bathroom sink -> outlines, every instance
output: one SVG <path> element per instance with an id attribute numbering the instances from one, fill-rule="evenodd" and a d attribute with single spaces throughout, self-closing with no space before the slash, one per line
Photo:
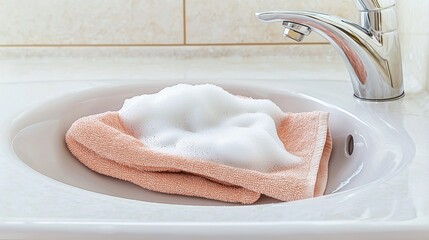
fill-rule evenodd
<path id="1" fill-rule="evenodd" d="M 108 87 L 99 87 L 66 95 L 29 109 L 15 118 L 12 125 L 12 147 L 18 159 L 42 175 L 56 180 L 58 184 L 65 184 L 93 192 L 122 198 L 155 203 L 204 206 L 233 205 L 204 199 L 181 196 L 170 195 L 149 191 L 127 182 L 100 175 L 88 169 L 73 157 L 66 147 L 64 140 L 65 133 L 74 121 L 84 116 L 120 109 L 125 99 L 137 95 L 157 92 L 169 84 L 132 84 L 127 85 Z M 223 88 L 234 94 L 256 98 L 266 98 L 272 100 L 285 112 L 325 111 L 330 113 L 330 128 L 333 140 L 333 150 L 329 165 L 329 174 L 327 186 L 324 196 L 306 201 L 316 201 L 327 196 L 332 197 L 359 190 L 367 186 L 381 182 L 391 177 L 403 169 L 412 158 L 413 150 L 413 143 L 395 120 L 386 115 L 379 109 L 384 105 L 375 103 L 364 103 L 363 106 L 368 106 L 365 114 L 357 114 L 358 111 L 349 111 L 306 95 L 274 88 L 253 87 L 242 85 L 220 84 Z M 255 204 L 267 204 L 271 203 L 284 204 L 266 197 L 261 199 Z"/>

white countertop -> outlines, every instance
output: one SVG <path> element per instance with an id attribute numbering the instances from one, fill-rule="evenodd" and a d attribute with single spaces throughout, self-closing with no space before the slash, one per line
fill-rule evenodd
<path id="1" fill-rule="evenodd" d="M 148 81 L 194 81 L 215 83 L 219 80 L 289 88 L 340 106 L 354 102 L 347 72 L 342 63 L 335 60 L 319 62 L 302 59 L 286 64 L 277 57 L 266 58 L 180 59 L 148 59 L 142 58 L 124 59 L 69 59 L 65 58 L 31 59 L 9 59 L 0 62 L 0 104 L 2 111 L 0 118 L 1 129 L 0 168 L 0 239 L 7 237 L 25 237 L 32 232 L 46 232 L 54 227 L 57 232 L 49 237 L 62 236 L 60 232 L 78 228 L 88 236 L 128 231 L 136 236 L 140 233 L 153 233 L 180 228 L 179 232 L 193 231 L 203 234 L 205 228 L 216 229 L 216 226 L 224 226 L 223 230 L 233 235 L 238 233 L 237 226 L 253 226 L 246 233 L 258 235 L 258 229 L 270 227 L 277 233 L 288 234 L 303 231 L 310 226 L 317 232 L 330 232 L 328 227 L 341 225 L 342 233 L 357 231 L 365 232 L 392 231 L 403 231 L 397 235 L 429 231 L 429 189 L 426 185 L 429 180 L 429 97 L 406 71 L 405 81 L 406 95 L 389 109 L 401 119 L 404 128 L 414 141 L 416 149 L 415 158 L 407 168 L 392 178 L 380 184 L 371 185 L 339 198 L 322 198 L 314 201 L 317 211 L 305 209 L 308 200 L 289 203 L 228 207 L 186 206 L 152 203 L 118 198 L 91 192 L 56 182 L 34 171 L 6 151 L 10 146 L 8 131 L 12 119 L 25 109 L 62 95 L 98 86 L 107 86 Z M 326 93 L 314 92 L 311 83 L 320 83 L 326 86 Z M 285 204 L 296 207 L 284 211 Z M 190 226 L 200 225 L 198 231 Z M 347 99 L 342 104 L 339 99 Z M 137 226 L 133 231 L 129 226 Z"/>

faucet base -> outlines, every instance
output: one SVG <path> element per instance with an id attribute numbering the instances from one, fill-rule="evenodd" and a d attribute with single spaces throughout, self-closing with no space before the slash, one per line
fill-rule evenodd
<path id="1" fill-rule="evenodd" d="M 399 95 L 399 96 L 391 98 L 381 99 L 369 99 L 358 97 L 355 93 L 353 96 L 357 99 L 362 101 L 373 102 L 385 102 L 397 100 L 403 98 L 405 96 L 405 92 L 401 92 L 403 93 Z"/>

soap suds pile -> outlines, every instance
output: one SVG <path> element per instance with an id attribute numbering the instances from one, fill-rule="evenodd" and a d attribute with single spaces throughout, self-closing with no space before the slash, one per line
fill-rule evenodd
<path id="1" fill-rule="evenodd" d="M 150 149 L 167 154 L 216 162 L 234 167 L 267 172 L 279 166 L 291 166 L 300 162 L 300 158 L 287 152 L 277 134 L 277 127 L 286 114 L 276 104 L 269 100 L 245 98 L 233 95 L 219 87 L 212 85 L 191 85 L 182 84 L 166 88 L 157 93 L 138 96 L 126 100 L 123 106 L 119 111 L 119 115 L 124 124 Z"/>

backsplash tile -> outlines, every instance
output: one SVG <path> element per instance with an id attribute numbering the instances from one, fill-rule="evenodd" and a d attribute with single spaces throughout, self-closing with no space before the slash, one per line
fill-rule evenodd
<path id="1" fill-rule="evenodd" d="M 424 34 L 429 35 L 429 29 L 427 25 L 429 21 L 429 0 L 410 0 L 404 1 L 398 0 L 396 6 L 397 4 L 398 24 L 400 33 Z"/>
<path id="2" fill-rule="evenodd" d="M 406 1 L 397 1 L 398 25 L 398 29 L 400 36 L 402 52 L 403 64 L 417 80 L 421 83 L 424 88 L 429 91 L 429 28 L 426 26 L 429 21 L 429 1 L 425 0 L 410 0 Z"/>
<path id="3" fill-rule="evenodd" d="M 335 1 L 334 5 L 332 0 L 315 0 L 307 1 L 285 0 L 219 0 L 215 1 L 209 0 L 186 0 L 186 33 L 187 43 L 193 44 L 258 43 L 296 43 L 293 41 L 282 36 L 283 29 L 280 22 L 271 24 L 262 23 L 256 19 L 254 13 L 264 11 L 295 10 L 318 11 L 341 16 L 352 20 L 357 21 L 358 17 L 358 13 L 352 0 L 344 1 Z M 326 42 L 323 38 L 314 33 L 307 37 L 303 42 L 311 42 L 315 43 Z"/>
<path id="4" fill-rule="evenodd" d="M 183 0 L 178 0 L 1 0 L 0 5 L 0 45 L 45 45 L 128 44 L 183 44 Z"/>

